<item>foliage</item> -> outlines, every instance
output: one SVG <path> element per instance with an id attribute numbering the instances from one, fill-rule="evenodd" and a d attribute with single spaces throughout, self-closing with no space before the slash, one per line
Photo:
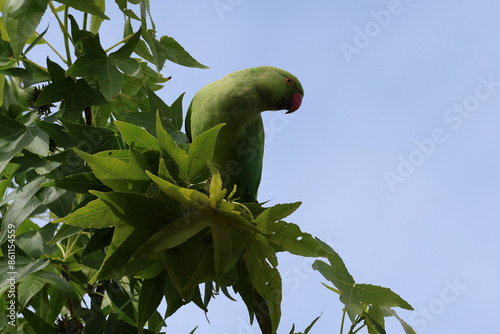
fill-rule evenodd
<path id="1" fill-rule="evenodd" d="M 182 96 L 169 107 L 154 93 L 170 80 L 160 74 L 167 60 L 187 67 L 204 68 L 170 36 L 156 37 L 155 27 L 150 15 L 149 1 L 115 0 L 125 17 L 123 40 L 105 50 L 99 38 L 100 24 L 107 20 L 103 0 L 58 0 L 60 5 L 48 0 L 5 0 L 2 9 L 0 52 L 0 84 L 3 88 L 0 112 L 0 242 L 1 246 L 0 269 L 0 331 L 13 334 L 16 329 L 25 333 L 160 333 L 167 318 L 190 301 L 206 312 L 211 299 L 221 291 L 230 298 L 229 288 L 241 296 L 253 320 L 255 308 L 253 295 L 256 290 L 267 302 L 275 332 L 281 316 L 281 278 L 278 269 L 277 253 L 284 252 L 302 256 L 328 259 L 330 264 L 317 260 L 313 267 L 334 284 L 353 326 L 364 323 L 370 333 L 384 333 L 384 316 L 396 316 L 391 307 L 412 308 L 390 289 L 355 283 L 340 258 L 330 247 L 293 224 L 283 221 L 300 206 L 300 202 L 270 206 L 253 203 L 240 203 L 231 189 L 223 189 L 219 170 L 210 163 L 220 124 L 189 142 L 182 130 Z M 45 67 L 30 60 L 27 55 L 41 44 L 51 46 L 37 28 L 46 10 L 56 17 L 64 37 L 65 57 L 54 48 L 59 63 L 48 57 Z M 160 314 L 157 309 L 164 297 L 167 304 L 166 314 Z M 83 11 L 82 23 L 71 16 Z M 414 332 L 401 320 L 407 333 Z M 319 317 L 304 331 L 309 332 Z"/>

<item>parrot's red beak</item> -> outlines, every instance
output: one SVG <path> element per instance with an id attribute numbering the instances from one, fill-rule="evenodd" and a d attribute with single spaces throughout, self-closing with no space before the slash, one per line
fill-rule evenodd
<path id="1" fill-rule="evenodd" d="M 291 103 L 291 107 L 290 108 L 286 113 L 287 114 L 292 113 L 298 109 L 301 105 L 303 96 L 301 94 L 297 93 L 293 93 L 290 98 Z"/>

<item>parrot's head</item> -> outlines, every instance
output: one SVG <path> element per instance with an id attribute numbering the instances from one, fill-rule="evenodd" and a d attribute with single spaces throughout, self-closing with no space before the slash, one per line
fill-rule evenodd
<path id="1" fill-rule="evenodd" d="M 264 103 L 265 110 L 287 110 L 287 113 L 291 113 L 297 110 L 300 106 L 304 95 L 304 91 L 300 82 L 294 75 L 284 70 L 278 68 L 267 66 L 261 66 L 256 73 L 256 85 L 257 91 Z"/>

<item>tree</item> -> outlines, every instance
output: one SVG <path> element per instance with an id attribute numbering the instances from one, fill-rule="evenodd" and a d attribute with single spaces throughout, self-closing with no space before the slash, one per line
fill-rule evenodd
<path id="1" fill-rule="evenodd" d="M 412 308 L 409 304 L 387 288 L 355 283 L 337 253 L 325 243 L 284 220 L 300 206 L 300 202 L 269 206 L 237 202 L 231 189 L 223 189 L 219 171 L 211 162 L 215 141 L 222 125 L 209 129 L 190 144 L 182 130 L 182 95 L 170 107 L 155 94 L 169 79 L 160 74 L 167 60 L 182 66 L 204 68 L 170 36 L 157 37 L 147 1 L 115 1 L 124 16 L 124 39 L 105 50 L 99 39 L 99 27 L 106 17 L 104 1 L 94 0 L 81 1 L 59 0 L 60 5 L 48 0 L 6 0 L 3 6 L 0 47 L 0 84 L 3 88 L 0 112 L 0 225 L 0 293 L 6 297 L 0 300 L 0 330 L 4 333 L 130 333 L 160 333 L 167 319 L 184 305 L 191 302 L 206 312 L 211 298 L 220 291 L 230 298 L 229 288 L 242 297 L 252 321 L 256 306 L 250 291 L 257 290 L 267 302 L 275 332 L 281 316 L 281 281 L 276 254 L 284 251 L 301 256 L 327 259 L 329 264 L 319 259 L 312 266 L 336 287 L 327 287 L 338 294 L 345 305 L 342 327 L 346 313 L 352 323 L 349 334 L 366 325 L 370 333 L 384 333 L 384 316 L 397 316 L 392 307 Z M 31 61 L 28 55 L 42 43 L 50 44 L 37 28 L 46 10 L 56 17 L 65 41 L 65 51 L 53 49 L 59 60 L 50 59 L 43 65 Z M 167 304 L 166 314 L 160 314 L 157 310 L 164 297 Z M 81 23 L 71 15 L 83 11 Z M 412 329 L 399 318 L 407 333 L 413 333 Z"/>

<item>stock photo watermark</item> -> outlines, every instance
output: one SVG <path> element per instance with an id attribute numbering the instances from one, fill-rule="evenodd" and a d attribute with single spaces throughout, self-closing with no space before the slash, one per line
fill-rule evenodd
<path id="1" fill-rule="evenodd" d="M 418 167 L 420 166 L 438 150 L 438 147 L 447 141 L 449 137 L 447 133 L 446 127 L 437 127 L 431 131 L 429 136 L 423 139 L 414 139 L 415 148 L 408 155 L 399 155 L 398 160 L 398 165 L 394 170 L 385 172 L 384 177 L 391 191 L 395 191 L 397 185 L 403 183 L 414 174 Z M 481 104 L 492 96 L 500 86 L 500 81 L 495 81 L 491 73 L 487 76 L 478 76 L 478 83 L 472 93 L 464 98 L 460 103 L 456 103 L 451 107 L 444 111 L 442 118 L 448 127 L 448 132 L 451 130 L 458 130 L 462 125 L 464 120 L 469 118 L 475 112 L 480 108 Z"/>
<path id="2" fill-rule="evenodd" d="M 354 32 L 354 36 L 351 42 L 343 42 L 339 44 L 342 53 L 348 64 L 351 63 L 354 55 L 359 55 L 362 51 L 364 49 L 369 46 L 373 39 L 379 36 L 384 29 L 389 26 L 395 16 L 401 14 L 404 8 L 400 0 L 389 0 L 385 9 L 373 10 L 369 13 L 373 19 L 365 23 L 363 27 L 356 26 L 353 28 Z"/>
<path id="3" fill-rule="evenodd" d="M 16 313 L 17 315 L 16 298 L 17 293 L 16 291 L 17 287 L 16 286 L 17 281 L 16 262 L 15 228 L 14 224 L 8 224 L 7 227 L 7 262 L 8 264 L 7 271 L 8 269 L 7 276 L 8 289 L 6 293 L 8 302 L 7 311 L 8 324 L 15 327 L 17 318 Z"/>
<path id="4" fill-rule="evenodd" d="M 212 4 L 220 20 L 223 21 L 225 17 L 226 13 L 231 12 L 238 6 L 242 3 L 243 3 L 243 0 L 216 0 L 212 2 Z"/>
<path id="5" fill-rule="evenodd" d="M 448 307 L 458 299 L 467 288 L 467 286 L 459 282 L 458 278 L 454 278 L 452 281 L 447 279 L 442 282 L 444 286 L 437 297 L 431 300 L 425 307 L 421 307 L 415 310 L 409 319 L 409 323 L 417 333 L 423 333 L 428 328 L 431 323 L 436 321 L 440 315 L 444 314 Z"/>

